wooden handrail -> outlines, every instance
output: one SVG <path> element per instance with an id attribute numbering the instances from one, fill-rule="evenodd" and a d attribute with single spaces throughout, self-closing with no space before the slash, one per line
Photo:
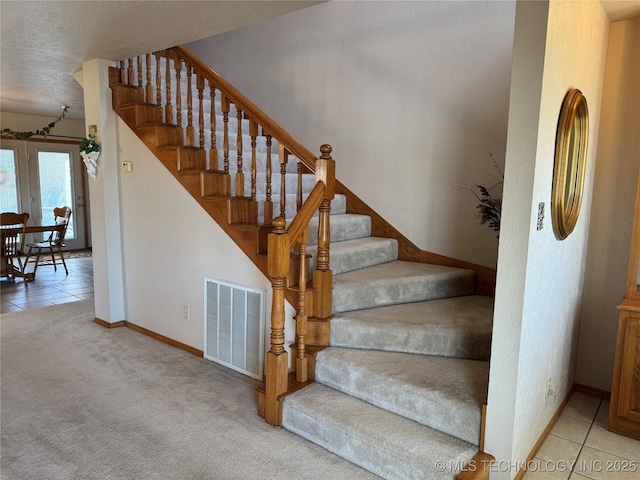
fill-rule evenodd
<path id="1" fill-rule="evenodd" d="M 187 48 L 181 45 L 171 49 L 181 58 L 225 94 L 232 103 L 240 107 L 246 114 L 250 118 L 256 121 L 280 143 L 294 156 L 304 163 L 304 165 L 313 172 L 315 171 L 315 161 L 318 159 L 305 147 L 279 125 L 251 101 L 226 80 L 213 70 L 205 63 L 196 56 Z"/>
<path id="2" fill-rule="evenodd" d="M 326 187 L 324 183 L 319 180 L 315 185 L 312 191 L 290 224 L 287 230 L 289 234 L 290 243 L 290 247 L 293 248 L 301 235 L 308 226 L 311 219 L 324 199 Z"/>

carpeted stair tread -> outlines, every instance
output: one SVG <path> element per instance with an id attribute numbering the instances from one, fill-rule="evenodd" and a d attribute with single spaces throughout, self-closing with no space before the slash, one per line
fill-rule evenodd
<path id="1" fill-rule="evenodd" d="M 283 407 L 282 424 L 285 428 L 356 464 L 385 479 L 453 479 L 458 472 L 447 468 L 442 471 L 435 466 L 441 461 L 446 465 L 466 465 L 479 450 L 476 446 L 389 412 L 320 384 L 315 383 L 285 398 Z"/>
<path id="2" fill-rule="evenodd" d="M 397 260 L 398 254 L 398 240 L 378 237 L 367 237 L 363 238 L 330 243 L 330 268 L 335 275 L 379 264 Z M 313 245 L 307 249 L 307 253 L 312 255 L 310 262 L 310 271 L 313 272 L 317 264 L 317 246 Z"/>
<path id="3" fill-rule="evenodd" d="M 482 361 L 391 352 L 330 347 L 318 353 L 316 357 L 315 377 L 318 382 L 382 408 L 473 444 L 479 445 L 482 404 L 486 401 L 489 362 Z"/>
<path id="4" fill-rule="evenodd" d="M 352 348 L 370 349 L 483 360 L 488 360 L 490 355 L 493 313 L 493 298 L 479 295 L 466 296 L 388 306 L 363 310 L 345 312 L 334 316 L 331 321 L 331 345 Z"/>
<path id="5" fill-rule="evenodd" d="M 333 276 L 333 314 L 342 312 L 382 306 L 474 294 L 475 289 L 475 272 L 471 270 L 414 262 L 395 261 Z"/>
<path id="6" fill-rule="evenodd" d="M 346 213 L 346 196 L 336 194 L 332 202 L 332 216 L 339 216 Z M 297 213 L 296 198 L 296 194 L 287 194 L 286 198 L 285 219 L 293 219 Z M 263 220 L 264 214 L 264 203 L 266 199 L 266 195 L 256 195 L 256 199 L 258 202 L 258 218 Z M 280 216 L 280 194 L 276 196 L 272 196 L 274 218 Z M 303 203 L 308 198 L 308 194 L 303 194 Z M 316 217 L 320 214 L 316 211 L 314 215 Z"/>
<path id="7" fill-rule="evenodd" d="M 348 214 L 332 215 L 330 219 L 331 237 L 331 243 L 338 242 L 354 239 L 369 237 L 371 234 L 371 219 L 369 216 L 356 214 Z M 309 226 L 309 245 L 317 245 L 318 227 L 318 218 L 316 217 L 311 219 Z"/>

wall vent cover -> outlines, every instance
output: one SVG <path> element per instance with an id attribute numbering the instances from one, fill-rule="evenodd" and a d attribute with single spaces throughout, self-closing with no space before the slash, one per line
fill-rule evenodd
<path id="1" fill-rule="evenodd" d="M 256 379 L 263 380 L 264 342 L 264 290 L 256 289 L 229 283 L 205 277 L 205 326 L 204 357 L 238 371 Z"/>

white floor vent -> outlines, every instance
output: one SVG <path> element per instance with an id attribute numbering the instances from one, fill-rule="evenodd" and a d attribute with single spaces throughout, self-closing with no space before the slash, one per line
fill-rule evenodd
<path id="1" fill-rule="evenodd" d="M 232 284 L 209 278 L 205 278 L 205 330 L 204 357 L 262 381 L 263 373 L 264 345 L 264 290 L 255 289 L 239 285 Z"/>

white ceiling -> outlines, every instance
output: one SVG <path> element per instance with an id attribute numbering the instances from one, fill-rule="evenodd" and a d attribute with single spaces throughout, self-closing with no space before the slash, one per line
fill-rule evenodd
<path id="1" fill-rule="evenodd" d="M 71 75 L 81 68 L 83 61 L 95 58 L 120 60 L 197 40 L 319 3 L 311 0 L 261 1 L 103 1 L 97 0 L 75 1 L 58 0 L 48 1 L 0 0 L 0 111 L 58 117 L 62 103 L 70 107 L 67 118 L 84 119 L 83 92 Z"/>
<path id="2" fill-rule="evenodd" d="M 94 58 L 119 60 L 197 40 L 319 3 L 313 0 L 203 1 L 180 0 L 176 1 L 114 1 L 92 0 L 78 1 L 56 0 L 48 1 L 0 0 L 0 111 L 58 117 L 62 103 L 69 106 L 68 118 L 82 119 L 84 115 L 82 90 L 71 75 L 81 68 L 82 62 Z M 600 0 L 611 20 L 615 21 L 632 17 L 640 13 L 640 0 Z"/>

